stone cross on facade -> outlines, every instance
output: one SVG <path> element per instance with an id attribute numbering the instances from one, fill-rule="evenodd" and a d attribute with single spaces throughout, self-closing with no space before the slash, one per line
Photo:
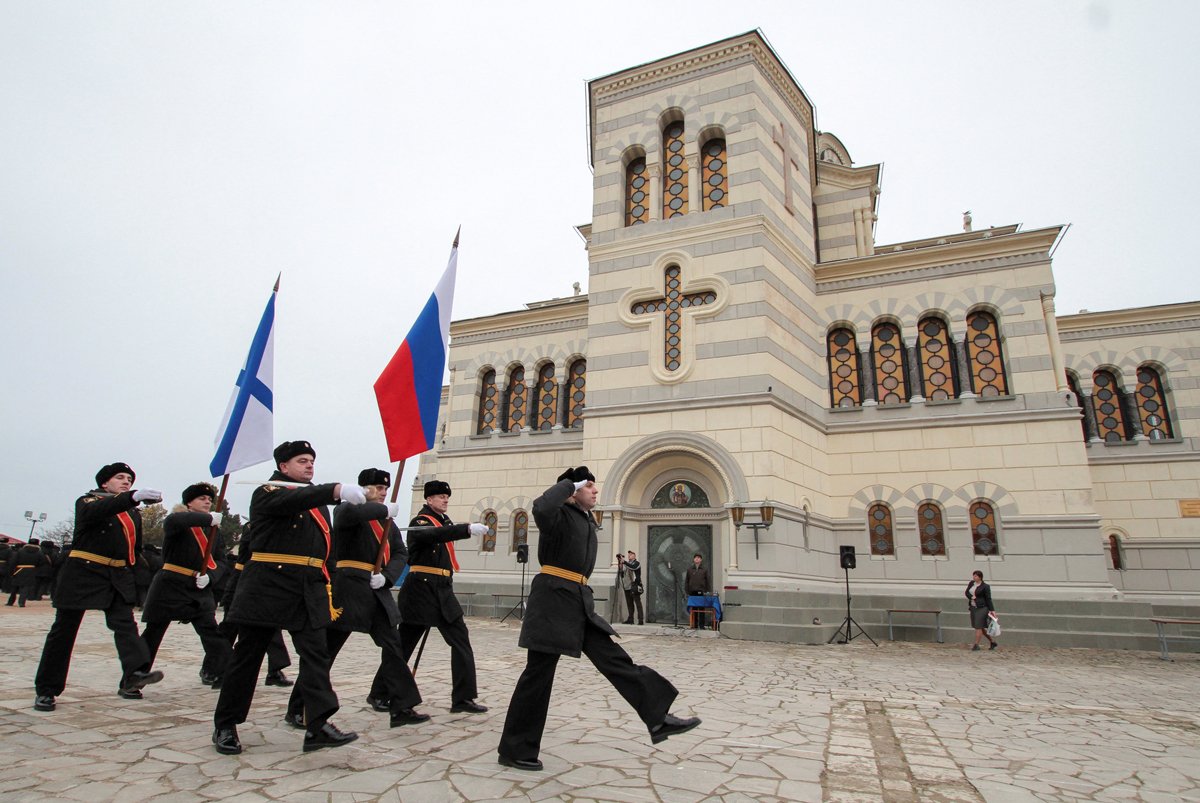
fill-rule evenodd
<path id="1" fill-rule="evenodd" d="M 795 166 L 789 146 L 789 138 L 783 123 L 779 122 L 778 129 L 772 129 L 773 143 L 779 147 L 781 154 L 784 190 L 784 207 L 791 214 L 795 215 L 792 199 L 792 170 Z"/>
<path id="2" fill-rule="evenodd" d="M 678 265 L 670 265 L 665 272 L 665 287 L 663 296 L 634 302 L 629 309 L 634 316 L 650 315 L 664 312 L 664 366 L 667 371 L 676 371 L 680 368 L 682 351 L 682 317 L 685 310 L 715 303 L 717 299 L 716 291 L 709 290 L 693 293 L 684 293 L 682 287 L 681 270 Z"/>

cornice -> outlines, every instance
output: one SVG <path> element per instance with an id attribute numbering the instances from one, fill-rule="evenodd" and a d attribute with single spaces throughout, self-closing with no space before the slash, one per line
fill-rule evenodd
<path id="1" fill-rule="evenodd" d="M 840 165 L 832 162 L 825 162 L 817 160 L 817 165 L 818 184 L 829 184 L 833 186 L 847 189 L 878 184 L 881 170 L 881 164 L 865 165 L 860 167 Z M 814 199 L 819 202 L 819 197 Z"/>
<path id="2" fill-rule="evenodd" d="M 586 325 L 587 307 L 587 294 L 561 299 L 561 303 L 550 303 L 520 310 L 508 311 L 478 318 L 463 319 L 451 322 L 450 331 L 451 338 L 467 342 L 474 336 L 547 326 L 551 324 L 576 321 L 582 318 Z"/>
<path id="3" fill-rule="evenodd" d="M 1150 327 L 1167 323 L 1184 323 L 1200 327 L 1200 301 L 1193 301 L 1174 304 L 1129 308 L 1097 312 L 1083 312 L 1076 314 L 1057 316 L 1057 322 L 1060 335 L 1077 334 L 1102 330 L 1117 330 L 1126 329 L 1131 332 L 1146 331 L 1135 327 Z"/>
<path id="4" fill-rule="evenodd" d="M 451 336 L 452 343 L 456 346 L 506 340 L 530 335 L 564 331 L 572 329 L 586 330 L 588 324 L 587 316 L 579 318 L 565 319 L 480 332 L 475 334 L 467 335 L 455 332 L 452 323 Z"/>

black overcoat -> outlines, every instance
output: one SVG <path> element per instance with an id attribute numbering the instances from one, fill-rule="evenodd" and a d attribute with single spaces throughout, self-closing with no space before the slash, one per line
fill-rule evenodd
<path id="1" fill-rule="evenodd" d="M 215 599 L 211 585 L 203 589 L 196 588 L 196 576 L 188 576 L 164 569 L 159 570 L 153 579 L 143 606 L 142 622 L 159 623 L 174 621 L 189 622 L 198 615 L 215 611 Z M 192 528 L 198 528 L 206 540 L 212 519 L 208 513 L 182 511 L 169 514 L 164 521 L 163 562 L 199 572 L 201 568 L 203 551 Z"/>
<path id="2" fill-rule="evenodd" d="M 470 538 L 469 524 L 453 524 L 448 517 L 436 513 L 426 504 L 410 522 L 410 527 L 430 527 L 430 529 L 410 531 L 407 535 L 410 571 L 398 595 L 399 609 L 404 623 L 432 626 L 449 623 L 463 617 L 464 613 L 453 592 L 452 576 L 439 576 L 411 570 L 416 566 L 427 566 L 454 571 L 446 544 L 453 541 Z"/>
<path id="3" fill-rule="evenodd" d="M 15 551 L 10 559 L 11 586 L 12 590 L 33 589 L 36 584 L 37 574 L 41 567 L 50 564 L 40 547 L 36 544 L 27 544 Z"/>
<path id="4" fill-rule="evenodd" d="M 595 612 L 592 587 L 541 572 L 533 578 L 518 646 L 534 651 L 580 657 L 586 628 L 592 626 L 611 636 L 617 635 L 614 629 Z M 532 512 L 539 530 L 538 559 L 542 566 L 553 566 L 589 577 L 594 569 L 598 547 L 595 524 L 591 516 L 575 505 L 565 503 L 575 492 L 574 482 L 563 479 L 532 502 Z"/>
<path id="5" fill-rule="evenodd" d="M 267 485 L 259 486 L 252 495 L 249 514 L 252 525 L 250 560 L 245 563 L 226 617 L 230 623 L 294 630 L 326 627 L 331 620 L 328 580 L 322 567 L 260 560 L 259 556 L 265 554 L 281 554 L 324 561 L 328 560 L 330 543 L 328 505 L 334 502 L 335 483 L 291 488 Z M 276 471 L 271 479 L 290 482 L 289 477 Z"/>
<path id="6" fill-rule="evenodd" d="M 142 520 L 131 490 L 113 496 L 97 489 L 76 499 L 75 524 L 71 554 L 60 569 L 53 607 L 74 610 L 103 610 L 109 608 L 117 597 L 130 605 L 136 604 L 137 594 L 133 568 L 128 565 L 131 549 L 118 514 L 127 513 L 134 525 L 135 535 L 132 551 L 135 561 L 139 559 L 142 551 Z M 77 557 L 79 552 L 88 552 L 110 559 L 126 561 L 126 566 L 112 567 Z"/>
<path id="7" fill-rule="evenodd" d="M 333 557 L 332 561 L 334 606 L 342 610 L 341 616 L 331 624 L 331 628 L 369 633 L 376 606 L 381 606 L 392 628 L 400 623 L 399 611 L 390 589 L 401 574 L 407 562 L 408 553 L 398 529 L 388 517 L 388 510 L 385 504 L 369 502 L 361 505 L 339 504 L 334 511 Z M 380 543 L 371 522 L 388 526 L 389 558 L 380 571 L 387 581 L 380 589 L 370 589 L 370 572 L 361 568 L 336 565 L 347 560 L 374 566 Z"/>

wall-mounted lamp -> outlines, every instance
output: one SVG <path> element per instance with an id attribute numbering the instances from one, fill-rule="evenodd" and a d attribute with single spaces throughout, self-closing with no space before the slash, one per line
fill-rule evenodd
<path id="1" fill-rule="evenodd" d="M 596 524 L 597 529 L 600 530 L 603 528 L 603 523 L 604 511 L 597 508 L 592 508 L 591 514 Z"/>
<path id="2" fill-rule="evenodd" d="M 739 505 L 730 508 L 731 518 L 737 531 L 744 525 L 754 531 L 756 561 L 759 557 L 759 548 L 758 533 L 760 529 L 767 529 L 772 526 L 775 507 L 764 502 L 758 505 L 760 522 L 745 522 L 745 508 Z"/>

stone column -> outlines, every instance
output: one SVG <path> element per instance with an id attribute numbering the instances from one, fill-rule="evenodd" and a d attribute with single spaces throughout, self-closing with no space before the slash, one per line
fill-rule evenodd
<path id="1" fill-rule="evenodd" d="M 952 340 L 957 337 L 955 343 L 957 347 L 953 348 L 955 363 L 959 380 L 960 398 L 976 398 L 972 387 L 972 376 L 968 356 L 969 346 L 967 342 L 969 334 L 965 327 L 960 333 L 951 332 Z"/>
<path id="2" fill-rule="evenodd" d="M 649 178 L 649 189 L 647 202 L 649 206 L 649 221 L 661 220 L 662 205 L 663 201 L 661 175 L 661 166 L 657 164 L 647 164 L 647 171 Z"/>
<path id="3" fill-rule="evenodd" d="M 1086 394 L 1081 390 L 1080 402 L 1082 407 L 1086 437 L 1089 442 L 1102 442 L 1098 433 L 1098 427 L 1092 397 Z"/>
<path id="4" fill-rule="evenodd" d="M 874 373 L 872 361 L 872 353 L 869 346 L 859 350 L 859 359 L 861 380 L 862 406 L 877 406 L 874 384 Z"/>
<path id="5" fill-rule="evenodd" d="M 1056 389 L 1061 392 L 1069 390 L 1066 375 L 1055 311 L 1054 296 L 1044 292 L 1040 295 L 1053 370 L 1055 375 Z"/>
<path id="6" fill-rule="evenodd" d="M 1135 394 L 1127 393 L 1122 389 L 1119 394 L 1120 405 L 1126 424 L 1126 432 L 1133 433 L 1131 440 L 1149 440 L 1142 432 L 1140 415 Z"/>
<path id="7" fill-rule="evenodd" d="M 729 563 L 726 571 L 736 571 L 738 568 L 738 542 L 739 530 L 733 524 L 731 519 L 727 519 L 726 524 L 727 529 L 726 531 L 729 535 L 729 543 L 728 547 Z"/>
<path id="8" fill-rule="evenodd" d="M 701 162 L 699 153 L 694 153 L 684 157 L 688 175 L 688 199 L 689 213 L 702 211 L 704 190 L 701 178 L 702 174 L 700 168 Z"/>
<path id="9" fill-rule="evenodd" d="M 910 389 L 909 398 L 910 403 L 924 403 L 925 399 L 923 393 L 924 389 L 921 374 L 920 356 L 916 339 L 909 341 L 905 340 L 904 345 L 907 368 L 907 377 Z"/>

